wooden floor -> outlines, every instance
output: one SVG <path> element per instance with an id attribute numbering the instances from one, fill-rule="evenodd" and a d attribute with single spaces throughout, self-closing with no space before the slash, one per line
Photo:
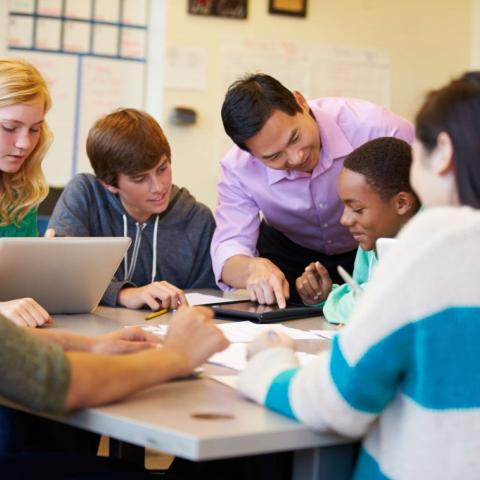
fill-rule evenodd
<path id="1" fill-rule="evenodd" d="M 168 469 L 174 458 L 174 457 L 170 455 L 164 454 L 155 450 L 146 449 L 145 460 L 145 467 L 148 469 L 160 469 L 164 470 Z M 98 454 L 100 456 L 108 456 L 109 443 L 108 442 L 108 437 L 102 436 L 99 447 Z"/>

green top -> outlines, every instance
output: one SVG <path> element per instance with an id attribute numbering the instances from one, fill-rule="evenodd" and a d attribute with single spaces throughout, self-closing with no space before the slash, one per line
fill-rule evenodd
<path id="1" fill-rule="evenodd" d="M 70 380 L 70 370 L 68 361 L 61 347 L 36 337 L 0 316 L 0 395 L 8 399 L 34 410 L 60 412 L 64 409 L 65 400 Z"/>
<path id="2" fill-rule="evenodd" d="M 323 313 L 327 321 L 334 323 L 346 323 L 354 308 L 356 300 L 350 286 L 346 283 L 341 285 L 334 284 L 330 293 L 323 306 Z M 378 261 L 374 250 L 366 251 L 359 247 L 356 255 L 352 277 L 359 286 L 364 286 L 370 279 L 372 272 Z"/>
<path id="3" fill-rule="evenodd" d="M 36 237 L 40 234 L 38 233 L 37 220 L 37 208 L 32 208 L 22 220 L 19 225 L 12 223 L 5 226 L 0 226 L 0 237 Z"/>

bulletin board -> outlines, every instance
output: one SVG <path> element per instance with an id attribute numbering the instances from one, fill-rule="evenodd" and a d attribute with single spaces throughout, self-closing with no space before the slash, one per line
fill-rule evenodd
<path id="1" fill-rule="evenodd" d="M 55 140 L 44 162 L 44 171 L 50 185 L 62 186 L 76 173 L 91 170 L 85 151 L 85 143 L 88 130 L 97 118 L 117 108 L 124 107 L 145 108 L 145 93 L 149 0 L 10 0 L 7 15 L 7 55 L 25 58 L 37 66 L 49 83 L 53 99 L 53 106 L 47 117 L 48 122 L 54 133 Z"/>

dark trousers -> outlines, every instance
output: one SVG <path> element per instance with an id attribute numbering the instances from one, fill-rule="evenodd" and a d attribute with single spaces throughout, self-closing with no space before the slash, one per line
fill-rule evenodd
<path id="1" fill-rule="evenodd" d="M 280 452 L 274 453 L 218 460 L 195 462 L 179 458 L 175 459 L 166 473 L 165 480 L 181 480 L 196 479 L 219 480 L 267 480 L 271 479 L 280 480 L 290 480 L 292 473 L 292 452 Z"/>
<path id="2" fill-rule="evenodd" d="M 326 255 L 316 251 L 301 246 L 292 241 L 283 234 L 263 221 L 261 224 L 257 247 L 260 256 L 268 259 L 274 263 L 285 275 L 290 286 L 290 302 L 297 303 L 302 303 L 295 287 L 295 280 L 303 273 L 305 268 L 309 263 L 319 261 L 328 271 L 333 282 L 339 284 L 344 283 L 337 271 L 337 266 L 341 265 L 347 272 L 352 273 L 356 254 L 356 249 L 351 251 L 335 255 Z"/>
<path id="3" fill-rule="evenodd" d="M 26 413 L 5 407 L 0 407 L 0 455 L 30 452 L 49 452 L 82 453 L 96 455 L 100 439 L 99 435 Z"/>
<path id="4" fill-rule="evenodd" d="M 106 458 L 70 453 L 33 453 L 19 454 L 0 455 L 0 475 L 2 479 L 29 480 L 33 479 L 66 480 L 154 480 L 154 476 L 143 469 L 119 461 Z"/>

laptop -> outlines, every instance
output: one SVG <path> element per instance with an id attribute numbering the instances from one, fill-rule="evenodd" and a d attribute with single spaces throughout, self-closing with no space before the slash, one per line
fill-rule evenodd
<path id="1" fill-rule="evenodd" d="M 385 256 L 386 254 L 393 246 L 397 241 L 397 239 L 395 238 L 378 238 L 376 242 L 376 249 L 377 257 L 379 260 Z"/>
<path id="2" fill-rule="evenodd" d="M 38 237 L 34 238 L 0 238 L 0 301 L 30 297 L 34 299 L 50 313 L 86 313 L 92 311 L 98 304 L 130 244 L 130 238 L 116 237 L 69 237 L 49 238 Z"/>
<path id="3" fill-rule="evenodd" d="M 248 320 L 255 323 L 272 323 L 316 316 L 321 316 L 322 312 L 321 308 L 312 307 L 308 307 L 302 304 L 287 304 L 287 308 L 281 309 L 277 306 L 269 305 L 262 305 L 255 302 L 247 301 L 239 301 L 241 302 L 216 304 L 210 305 L 215 313 L 215 317 L 220 319 L 237 320 Z"/>

